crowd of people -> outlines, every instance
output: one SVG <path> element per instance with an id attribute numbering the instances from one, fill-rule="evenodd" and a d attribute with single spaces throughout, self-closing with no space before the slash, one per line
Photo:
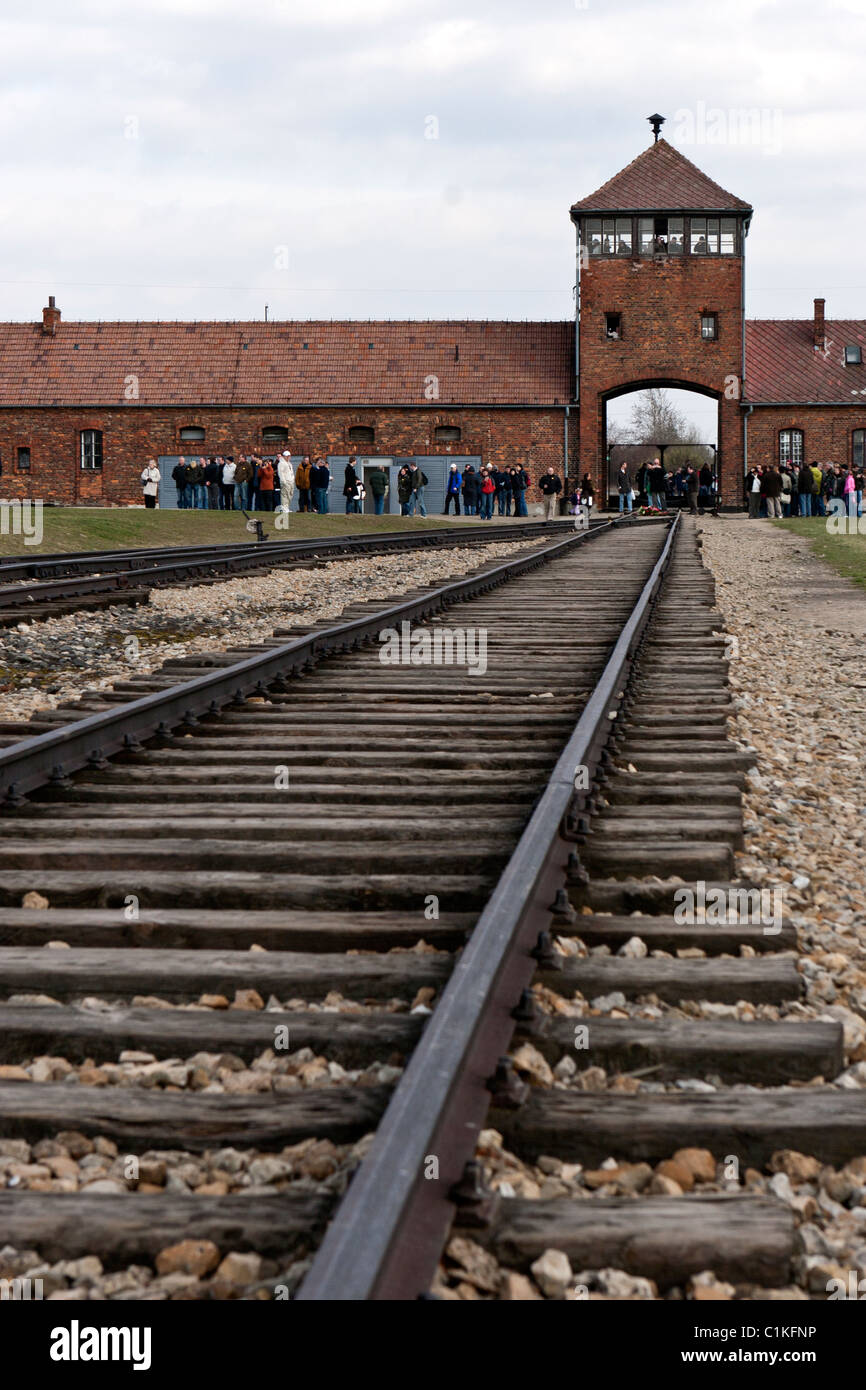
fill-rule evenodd
<path id="1" fill-rule="evenodd" d="M 177 504 L 180 509 L 260 510 L 273 511 L 280 487 L 279 465 L 292 457 L 287 449 L 277 460 L 256 455 L 179 458 L 171 473 L 177 492 Z M 461 513 L 484 520 L 497 516 L 527 517 L 526 493 L 532 482 L 525 468 L 485 465 L 476 470 L 470 463 L 462 470 L 453 462 L 445 479 L 444 515 Z M 351 456 L 345 467 L 343 491 L 346 514 L 361 512 L 369 490 L 375 515 L 383 515 L 391 484 L 389 470 L 378 464 L 366 470 L 359 468 L 357 456 Z M 331 471 L 325 458 L 305 456 L 293 474 L 300 512 L 328 513 Z M 430 479 L 413 459 L 399 468 L 396 479 L 397 497 L 402 515 L 428 516 L 425 494 Z M 552 466 L 538 480 L 548 521 L 557 515 L 563 482 Z M 149 460 L 141 475 L 146 507 L 156 507 L 160 486 L 160 472 L 155 458 Z M 570 498 L 572 512 L 593 504 L 593 486 L 588 472 Z"/>
<path id="2" fill-rule="evenodd" d="M 826 516 L 833 499 L 843 502 L 847 511 L 855 510 L 858 517 L 862 515 L 866 476 L 864 468 L 814 461 L 799 467 L 785 461 L 779 466 L 753 466 L 746 474 L 745 489 L 749 518 Z"/>
<path id="3" fill-rule="evenodd" d="M 658 457 L 649 462 L 642 463 L 634 476 L 625 460 L 619 467 L 617 479 L 620 512 L 632 510 L 635 502 L 658 511 L 667 511 L 669 503 L 677 499 L 688 501 L 690 511 L 695 514 L 717 504 L 716 482 L 713 470 L 707 462 L 698 469 L 688 459 L 675 471 L 666 470 Z"/>

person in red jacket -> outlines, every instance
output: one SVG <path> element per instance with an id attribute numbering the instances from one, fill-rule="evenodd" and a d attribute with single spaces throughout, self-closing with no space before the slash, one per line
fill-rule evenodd
<path id="1" fill-rule="evenodd" d="M 274 511 L 274 469 L 270 460 L 264 459 L 258 473 L 258 486 L 260 509 L 266 511 Z"/>
<path id="2" fill-rule="evenodd" d="M 486 520 L 491 519 L 493 511 L 493 501 L 496 489 L 494 480 L 489 469 L 485 467 L 481 471 L 481 519 Z"/>

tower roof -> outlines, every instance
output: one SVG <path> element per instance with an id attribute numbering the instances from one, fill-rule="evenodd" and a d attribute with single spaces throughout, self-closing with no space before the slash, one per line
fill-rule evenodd
<path id="1" fill-rule="evenodd" d="M 572 214 L 623 212 L 695 212 L 752 213 L 751 205 L 723 189 L 663 138 L 659 138 L 629 164 L 590 195 L 572 205 Z"/>

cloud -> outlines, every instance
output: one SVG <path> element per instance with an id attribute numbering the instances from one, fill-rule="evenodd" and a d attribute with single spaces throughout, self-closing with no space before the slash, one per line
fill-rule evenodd
<path id="1" fill-rule="evenodd" d="M 271 316 L 567 318 L 573 313 L 574 239 L 567 208 L 631 160 L 650 140 L 645 115 L 661 109 L 674 144 L 676 112 L 722 112 L 722 139 L 709 139 L 707 123 L 679 148 L 723 186 L 752 201 L 757 211 L 748 241 L 747 308 L 752 316 L 805 317 L 815 294 L 826 294 L 828 315 L 866 318 L 866 277 L 858 266 L 864 198 L 859 171 L 866 124 L 858 77 L 866 23 L 860 3 L 735 0 L 720 10 L 672 0 L 659 7 L 644 0 L 549 0 L 533 7 L 514 0 L 326 0 L 111 0 L 46 0 L 25 18 L 0 20 L 0 137 L 4 146 L 4 196 L 0 210 L 0 317 L 34 319 L 51 291 L 69 318 L 230 317 Z M 757 110 L 764 139 L 740 139 L 750 110 Z"/>

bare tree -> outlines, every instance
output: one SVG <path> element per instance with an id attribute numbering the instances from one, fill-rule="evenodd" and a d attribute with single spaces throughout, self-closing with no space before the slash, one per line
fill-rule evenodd
<path id="1" fill-rule="evenodd" d="M 697 445 L 700 441 L 699 431 L 676 407 L 667 392 L 660 388 L 652 388 L 637 394 L 633 402 L 627 432 L 630 442 L 638 444 L 672 444 Z"/>

